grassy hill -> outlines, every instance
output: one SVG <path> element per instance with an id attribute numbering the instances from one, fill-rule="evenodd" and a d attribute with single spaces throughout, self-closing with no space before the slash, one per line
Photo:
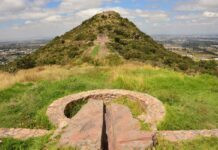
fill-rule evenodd
<path id="1" fill-rule="evenodd" d="M 139 30 L 132 22 L 125 18 L 122 18 L 117 12 L 109 11 L 98 14 L 87 20 L 77 27 L 61 36 L 55 38 L 45 46 L 41 48 L 34 53 L 23 58 L 17 60 L 3 67 L 4 69 L 12 72 L 21 69 L 34 68 L 32 67 L 51 64 L 72 64 L 76 65 L 84 63 L 87 63 L 95 65 L 116 65 L 130 60 L 134 60 L 151 64 L 155 66 L 173 68 L 171 69 L 187 72 L 200 72 L 214 74 L 218 75 L 217 63 L 213 61 L 205 62 L 194 62 L 191 58 L 181 56 L 166 50 L 162 45 L 157 43 L 149 36 Z"/>

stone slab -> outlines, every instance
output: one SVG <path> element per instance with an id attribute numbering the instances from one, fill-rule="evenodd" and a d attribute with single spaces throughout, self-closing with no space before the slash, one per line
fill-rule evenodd
<path id="1" fill-rule="evenodd" d="M 89 102 L 83 106 L 79 112 L 71 119 L 67 127 L 63 131 L 60 141 L 60 145 L 65 146 L 69 146 L 74 147 L 79 149 L 90 150 L 100 150 L 101 148 L 101 141 L 103 122 L 103 101 L 91 100 L 89 100 Z"/>
<path id="2" fill-rule="evenodd" d="M 153 147 L 153 139 L 155 134 L 152 132 L 146 132 L 140 131 L 140 125 L 137 119 L 134 119 L 129 109 L 125 106 L 117 104 L 111 104 L 106 107 L 106 117 L 105 115 L 106 121 L 106 130 L 108 141 L 108 146 L 109 150 L 132 150 L 136 149 L 138 150 L 142 150 Z"/>

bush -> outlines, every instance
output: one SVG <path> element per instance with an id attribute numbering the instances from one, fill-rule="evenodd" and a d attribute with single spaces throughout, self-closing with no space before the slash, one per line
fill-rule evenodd
<path id="1" fill-rule="evenodd" d="M 120 43 L 120 38 L 119 37 L 115 37 L 114 40 L 116 43 Z"/>
<path id="2" fill-rule="evenodd" d="M 120 57 L 116 54 L 109 54 L 106 58 L 107 64 L 108 64 L 112 66 L 119 65 L 123 63 Z"/>
<path id="3" fill-rule="evenodd" d="M 80 54 L 79 49 L 78 47 L 72 47 L 69 51 L 68 49 L 68 53 L 67 53 L 69 57 L 70 58 L 74 58 L 78 55 Z"/>
<path id="4" fill-rule="evenodd" d="M 122 29 L 115 29 L 114 32 L 115 34 L 126 37 L 129 37 L 129 34 L 127 33 Z"/>
<path id="5" fill-rule="evenodd" d="M 22 58 L 17 60 L 16 64 L 17 68 L 23 69 L 27 69 L 35 67 L 36 63 L 33 57 L 32 57 L 28 55 L 29 56 L 26 56 Z"/>
<path id="6" fill-rule="evenodd" d="M 86 34 L 82 33 L 78 34 L 75 38 L 75 40 L 80 41 L 81 40 L 85 40 L 86 38 Z"/>
<path id="7" fill-rule="evenodd" d="M 199 66 L 204 68 L 207 69 L 216 69 L 217 65 L 216 61 L 212 60 L 210 61 L 201 61 L 199 62 Z"/>
<path id="8" fill-rule="evenodd" d="M 123 56 L 127 59 L 132 59 L 136 58 L 134 59 L 139 59 L 143 58 L 144 55 L 145 54 L 139 51 L 134 50 L 130 50 Z"/>
<path id="9" fill-rule="evenodd" d="M 179 65 L 179 69 L 183 70 L 184 71 L 188 70 L 189 67 L 188 64 L 184 63 L 180 63 Z"/>

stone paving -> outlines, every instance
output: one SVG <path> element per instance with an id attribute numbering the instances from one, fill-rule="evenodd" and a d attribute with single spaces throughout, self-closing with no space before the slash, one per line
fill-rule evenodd
<path id="1" fill-rule="evenodd" d="M 36 137 L 43 136 L 50 133 L 49 131 L 40 129 L 32 129 L 16 128 L 0 128 L 0 138 L 11 138 L 24 140 L 30 138 Z"/>
<path id="2" fill-rule="evenodd" d="M 137 119 L 134 119 L 128 107 L 121 105 L 116 104 L 113 104 L 106 106 L 106 116 L 105 114 L 106 122 L 106 130 L 108 141 L 108 149 L 111 150 L 133 150 L 131 149 L 143 150 L 154 147 L 154 143 L 155 133 L 153 132 L 149 132 L 141 131 L 140 128 L 140 124 Z"/>

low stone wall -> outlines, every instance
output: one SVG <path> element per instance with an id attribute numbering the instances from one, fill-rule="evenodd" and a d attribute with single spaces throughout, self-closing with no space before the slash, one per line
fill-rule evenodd
<path id="1" fill-rule="evenodd" d="M 159 135 L 165 139 L 166 140 L 168 140 L 173 142 L 185 140 L 190 140 L 194 139 L 198 137 L 218 137 L 218 129 L 213 129 L 215 130 L 186 130 L 170 131 L 159 131 Z"/>
<path id="2" fill-rule="evenodd" d="M 138 101 L 146 108 L 146 115 L 142 116 L 141 117 L 140 119 L 145 121 L 146 123 L 150 124 L 152 130 L 156 130 L 156 127 L 157 123 L 163 119 L 165 115 L 165 110 L 163 104 L 157 99 L 149 95 L 143 93 L 125 90 L 115 90 L 105 89 L 103 90 L 96 90 L 84 92 L 67 96 L 63 98 L 61 98 L 55 101 L 48 107 L 47 114 L 49 118 L 50 121 L 59 128 L 63 128 L 63 127 L 68 125 L 70 121 L 70 119 L 66 117 L 64 113 L 66 106 L 73 102 L 86 99 L 92 99 L 99 100 L 108 101 L 121 96 L 125 96 Z"/>
<path id="3" fill-rule="evenodd" d="M 30 138 L 36 137 L 43 136 L 50 133 L 48 130 L 36 129 L 32 129 L 16 128 L 0 128 L 0 138 L 11 138 L 23 140 Z"/>

